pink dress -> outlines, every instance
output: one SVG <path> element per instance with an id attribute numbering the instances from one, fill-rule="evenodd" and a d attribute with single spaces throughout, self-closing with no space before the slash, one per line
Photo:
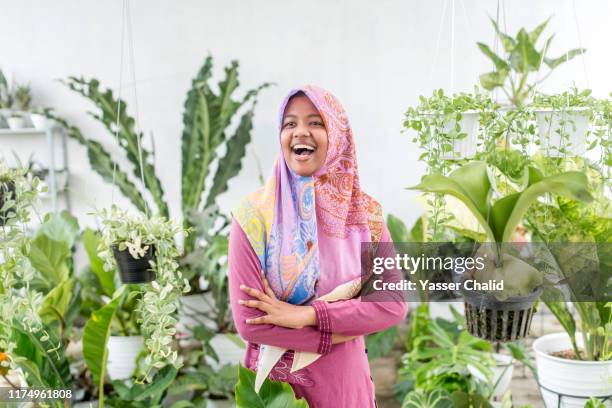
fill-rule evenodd
<path id="1" fill-rule="evenodd" d="M 264 315 L 261 311 L 238 304 L 239 299 L 250 299 L 248 295 L 239 289 L 240 284 L 263 291 L 260 275 L 260 262 L 238 222 L 232 220 L 229 245 L 229 288 L 234 321 L 239 335 L 248 343 L 244 365 L 256 371 L 260 343 L 290 349 L 271 371 L 269 378 L 290 383 L 298 398 L 304 397 L 311 408 L 376 408 L 374 385 L 370 373 L 364 336 L 390 327 L 406 319 L 407 305 L 404 301 L 364 302 L 359 298 L 328 303 L 319 300 L 313 303 L 317 317 L 317 325 L 298 329 L 292 329 L 266 324 L 252 325 L 246 324 L 245 319 Z M 356 256 L 350 250 L 329 252 L 325 249 L 342 247 L 342 241 L 319 232 L 319 240 L 321 272 L 316 289 L 316 297 L 322 296 L 346 281 L 345 277 L 355 272 L 347 270 L 349 264 L 353 267 L 355 260 L 346 258 Z M 312 364 L 293 373 L 289 372 L 293 357 L 293 350 L 317 352 L 324 355 Z M 347 342 L 331 345 L 331 333 L 359 337 Z M 377 256 L 394 256 L 390 245 L 382 245 Z M 392 242 L 387 228 L 383 226 L 381 242 Z M 331 240 L 337 241 L 330 246 Z"/>

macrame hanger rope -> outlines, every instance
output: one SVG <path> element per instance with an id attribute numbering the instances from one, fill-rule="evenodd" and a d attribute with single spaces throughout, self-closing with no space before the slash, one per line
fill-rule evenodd
<path id="1" fill-rule="evenodd" d="M 578 44 L 581 51 L 581 60 L 582 60 L 584 79 L 585 77 L 586 88 L 590 88 L 587 67 L 586 62 L 586 58 L 584 52 L 582 44 L 582 39 L 580 27 L 577 15 L 576 6 L 575 0 L 572 0 L 572 5 L 574 21 L 576 29 Z"/>
<path id="2" fill-rule="evenodd" d="M 454 72 L 455 66 L 454 68 L 455 46 L 455 0 L 451 0 L 451 24 L 450 43 L 451 41 L 450 48 L 450 94 L 451 98 L 454 98 Z"/>
<path id="3" fill-rule="evenodd" d="M 126 10 L 127 18 L 128 45 L 130 57 L 130 64 L 133 87 L 134 97 L 135 127 L 135 131 L 137 142 L 138 155 L 141 183 L 142 181 L 143 190 L 146 190 L 146 185 L 144 175 L 144 168 L 142 147 L 141 143 L 142 135 L 139 128 L 140 119 L 139 118 L 138 100 L 137 93 L 137 85 L 135 67 L 134 46 L 132 26 L 131 13 L 129 2 L 129 0 L 125 0 L 127 4 Z M 144 200 L 145 206 L 145 212 L 148 218 L 149 216 L 149 207 L 146 199 Z"/>
<path id="4" fill-rule="evenodd" d="M 120 143 L 118 134 L 120 127 L 120 120 L 121 94 L 123 83 L 123 67 L 125 22 L 127 1 L 123 0 L 122 6 L 120 50 L 120 61 L 118 93 L 117 116 L 115 127 L 115 139 L 118 147 Z M 113 163 L 112 188 L 111 191 L 111 204 L 114 205 L 115 203 L 116 177 L 117 164 L 114 160 Z"/>
<path id="5" fill-rule="evenodd" d="M 443 5 L 442 13 L 439 25 L 438 33 L 437 35 L 435 48 L 434 55 L 429 73 L 428 83 L 431 83 L 435 67 L 436 67 L 440 49 L 440 45 L 443 27 L 444 27 L 444 23 L 446 12 L 447 4 L 444 0 Z"/>

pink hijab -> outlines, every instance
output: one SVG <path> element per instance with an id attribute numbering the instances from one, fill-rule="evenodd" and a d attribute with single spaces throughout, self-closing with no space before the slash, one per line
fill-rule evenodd
<path id="1" fill-rule="evenodd" d="M 240 224 L 259 259 L 267 279 L 278 298 L 293 304 L 304 304 L 313 300 L 314 288 L 320 273 L 318 231 L 343 241 L 348 240 L 358 254 L 365 232 L 372 242 L 379 242 L 382 232 L 382 211 L 379 204 L 360 189 L 353 137 L 347 116 L 339 101 L 331 93 L 316 86 L 309 85 L 290 91 L 280 107 L 280 130 L 286 106 L 292 96 L 301 91 L 309 98 L 322 116 L 328 136 L 328 149 L 325 163 L 313 176 L 305 177 L 295 174 L 288 166 L 281 151 L 275 163 L 272 175 L 268 179 L 264 187 L 247 197 L 233 213 L 234 217 Z M 360 271 L 360 259 L 356 256 L 354 270 L 358 278 Z M 335 240 L 330 240 L 328 245 L 334 245 Z"/>

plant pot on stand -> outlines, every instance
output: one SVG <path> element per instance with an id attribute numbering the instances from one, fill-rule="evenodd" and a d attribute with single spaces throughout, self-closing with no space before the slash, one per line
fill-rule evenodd
<path id="1" fill-rule="evenodd" d="M 25 120 L 23 116 L 19 115 L 15 115 L 13 114 L 7 118 L 7 121 L 8 125 L 11 130 L 16 130 L 23 129 L 25 126 Z"/>
<path id="2" fill-rule="evenodd" d="M 118 245 L 113 245 L 112 248 L 114 257 L 116 261 L 119 270 L 120 276 L 122 282 L 128 284 L 132 283 L 136 284 L 149 282 L 155 280 L 156 275 L 151 266 L 150 261 L 154 260 L 155 256 L 155 245 L 149 245 L 143 257 L 138 258 L 134 258 L 127 248 L 120 250 Z"/>
<path id="3" fill-rule="evenodd" d="M 465 133 L 465 137 L 462 138 L 452 139 L 452 146 L 450 151 L 442 153 L 441 158 L 447 160 L 456 160 L 473 158 L 476 152 L 477 141 L 479 122 L 479 112 L 472 110 L 461 112 L 461 118 L 459 124 L 462 133 Z M 455 129 L 457 125 L 457 121 L 453 118 L 446 124 L 444 129 L 447 134 Z"/>
<path id="4" fill-rule="evenodd" d="M 136 367 L 136 359 L 144 346 L 144 341 L 142 336 L 110 336 L 108 342 L 108 356 L 107 371 L 111 380 L 114 380 L 130 378 Z"/>
<path id="5" fill-rule="evenodd" d="M 466 324 L 468 332 L 474 336 L 493 342 L 505 342 L 523 339 L 529 334 L 533 315 L 535 311 L 535 303 L 541 294 L 542 288 L 538 287 L 532 294 L 525 296 L 513 296 L 501 301 L 491 294 L 486 292 L 463 290 L 465 309 Z"/>
<path id="6" fill-rule="evenodd" d="M 540 148 L 548 157 L 563 157 L 567 156 L 574 157 L 585 155 L 586 136 L 589 126 L 589 109 L 576 107 L 565 110 L 545 109 L 539 109 L 535 111 L 536 120 L 538 127 L 540 142 Z"/>
<path id="7" fill-rule="evenodd" d="M 539 384 L 544 401 L 547 408 L 582 408 L 590 397 L 597 397 L 601 400 L 608 398 L 604 403 L 606 407 L 612 407 L 612 361 L 594 361 L 576 360 L 554 356 L 553 353 L 571 350 L 572 346 L 569 336 L 565 333 L 552 333 L 539 338 L 532 344 L 535 352 Z M 582 335 L 576 332 L 576 340 L 579 348 L 583 347 Z"/>

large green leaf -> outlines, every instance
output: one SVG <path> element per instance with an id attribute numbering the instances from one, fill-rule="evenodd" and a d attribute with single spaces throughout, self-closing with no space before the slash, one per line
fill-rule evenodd
<path id="1" fill-rule="evenodd" d="M 70 248 L 66 242 L 54 240 L 45 235 L 40 235 L 32 241 L 30 250 L 28 257 L 33 267 L 39 272 L 50 288 L 69 278 L 69 269 L 66 261 L 71 254 Z"/>
<path id="2" fill-rule="evenodd" d="M 415 390 L 406 395 L 401 407 L 404 408 L 449 408 L 454 407 L 447 391 L 440 389 L 436 390 L 432 390 L 428 392 L 423 390 Z"/>
<path id="3" fill-rule="evenodd" d="M 124 151 L 128 160 L 133 166 L 133 175 L 138 180 L 144 177 L 144 183 L 157 207 L 159 214 L 167 217 L 169 214 L 167 205 L 164 199 L 164 193 L 162 185 L 155 172 L 155 168 L 150 159 L 152 153 L 143 146 L 143 133 L 136 130 L 135 120 L 128 114 L 126 102 L 115 97 L 111 89 L 101 90 L 99 81 L 95 79 L 87 80 L 83 78 L 69 77 L 66 83 L 69 88 L 79 93 L 94 103 L 100 112 L 95 113 L 90 112 L 91 116 L 104 125 L 113 139 L 117 137 L 120 146 Z"/>
<path id="4" fill-rule="evenodd" d="M 531 185 L 523 192 L 510 195 L 498 200 L 493 206 L 491 210 L 491 222 L 496 242 L 508 242 L 517 225 L 521 220 L 530 205 L 540 196 L 546 193 L 558 194 L 573 199 L 586 202 L 590 202 L 592 197 L 588 189 L 588 181 L 584 173 L 578 172 L 568 172 L 547 177 Z"/>
<path id="5" fill-rule="evenodd" d="M 404 223 L 400 219 L 396 217 L 391 214 L 388 214 L 386 223 L 392 239 L 395 242 L 410 242 L 411 238 L 409 233 Z"/>
<path id="6" fill-rule="evenodd" d="M 104 263 L 98 254 L 98 250 L 101 237 L 93 230 L 88 228 L 84 232 L 82 238 L 83 245 L 88 257 L 91 270 L 96 276 L 105 294 L 110 297 L 112 296 L 116 289 L 113 274 L 104 270 L 103 264 Z"/>
<path id="7" fill-rule="evenodd" d="M 535 44 L 549 22 L 550 21 L 550 17 L 542 23 L 540 24 L 533 30 L 529 33 L 529 38 L 532 43 Z"/>
<path id="8" fill-rule="evenodd" d="M 551 69 L 553 69 L 566 62 L 574 58 L 579 55 L 582 55 L 587 50 L 583 48 L 575 49 L 570 50 L 565 54 L 559 57 L 555 58 L 545 58 L 544 61 L 547 66 Z"/>
<path id="9" fill-rule="evenodd" d="M 100 408 L 103 408 L 104 392 L 104 382 L 108 353 L 107 345 L 110 334 L 111 323 L 122 297 L 125 292 L 123 289 L 127 287 L 123 285 L 113 300 L 99 310 L 93 312 L 86 324 L 83 333 L 83 355 L 87 365 L 92 375 L 93 379 L 99 390 Z"/>
<path id="10" fill-rule="evenodd" d="M 490 192 L 490 183 L 487 172 L 486 163 L 477 161 L 468 164 L 454 171 L 449 176 L 445 176 L 438 174 L 427 175 L 423 177 L 420 184 L 409 189 L 419 190 L 425 192 L 447 194 L 454 196 L 465 204 L 482 226 L 488 236 L 493 240 L 494 235 L 487 222 L 488 212 L 487 202 Z"/>
<path id="11" fill-rule="evenodd" d="M 44 222 L 37 231 L 37 235 L 43 234 L 56 241 L 61 241 L 66 242 L 69 248 L 73 247 L 78 236 L 79 232 L 79 226 L 77 218 L 71 215 L 71 214 L 64 210 L 58 214 L 51 213 L 46 215 Z"/>
<path id="12" fill-rule="evenodd" d="M 130 180 L 128 176 L 114 160 L 99 142 L 85 138 L 77 127 L 69 125 L 65 119 L 51 114 L 47 115 L 61 124 L 66 131 L 69 137 L 77 141 L 87 149 L 87 153 L 91 167 L 96 172 L 107 182 L 114 182 L 122 194 L 141 212 L 145 212 L 146 208 L 145 200 L 140 190 Z"/>
<path id="13" fill-rule="evenodd" d="M 38 312 L 43 321 L 48 324 L 56 320 L 63 321 L 64 317 L 72 299 L 72 295 L 74 282 L 73 279 L 67 279 L 54 287 L 44 298 Z"/>
<path id="14" fill-rule="evenodd" d="M 497 22 L 493 19 L 491 18 L 490 20 L 496 32 L 496 33 L 500 39 L 505 52 L 510 54 L 516 45 L 516 41 L 510 36 L 502 32 L 499 28 Z"/>
<path id="15" fill-rule="evenodd" d="M 122 400 L 129 401 L 146 401 L 150 404 L 158 404 L 162 398 L 166 390 L 174 381 L 178 372 L 178 371 L 173 365 L 168 365 L 164 367 L 156 374 L 151 383 L 145 384 L 136 383 L 131 385 L 131 387 L 126 387 L 122 381 L 118 380 L 113 382 L 114 387 Z"/>
<path id="16" fill-rule="evenodd" d="M 214 177 L 213 184 L 208 193 L 206 202 L 204 207 L 207 208 L 215 203 L 217 196 L 228 190 L 228 182 L 239 173 L 242 167 L 241 163 L 246 151 L 246 146 L 251 142 L 251 131 L 253 127 L 252 121 L 254 113 L 252 109 L 242 115 L 239 125 L 233 136 L 228 140 L 226 152 L 225 156 L 219 160 L 218 167 Z"/>
<path id="17" fill-rule="evenodd" d="M 510 64 L 515 71 L 525 74 L 531 71 L 538 71 L 542 58 L 540 54 L 535 48 L 533 43 L 531 40 L 529 35 L 525 29 L 521 29 L 517 35 L 517 42 L 509 57 Z"/>
<path id="18" fill-rule="evenodd" d="M 256 393 L 254 387 L 256 373 L 240 365 L 239 368 L 239 380 L 235 388 L 236 394 L 236 403 L 238 408 L 308 408 L 308 403 L 303 399 L 296 400 L 293 390 L 289 384 L 284 382 L 271 381 L 267 379 L 264 382 L 259 393 Z"/>
<path id="19" fill-rule="evenodd" d="M 478 42 L 477 44 L 480 50 L 493 62 L 495 66 L 497 71 L 506 71 L 510 69 L 506 61 L 490 49 L 488 45 Z"/>

